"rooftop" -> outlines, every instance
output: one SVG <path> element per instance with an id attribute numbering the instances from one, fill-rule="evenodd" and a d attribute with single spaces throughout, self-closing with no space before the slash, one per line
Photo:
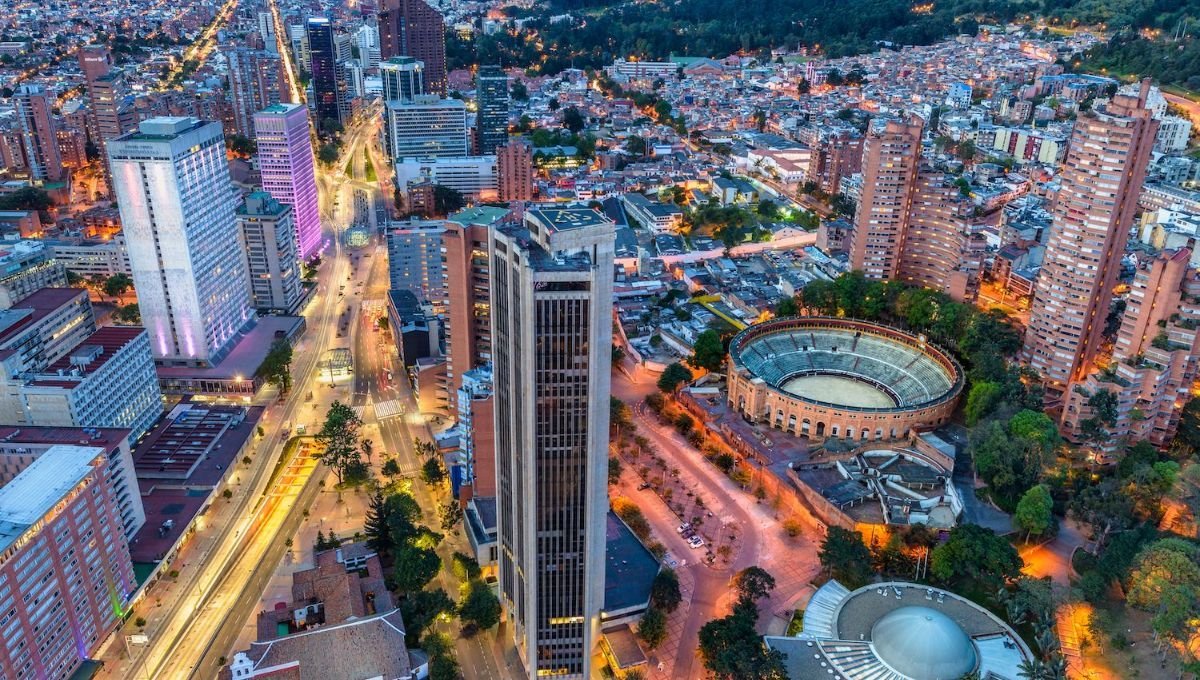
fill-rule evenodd
<path id="1" fill-rule="evenodd" d="M 175 407 L 154 430 L 143 439 L 133 452 L 134 465 L 140 480 L 186 480 L 189 486 L 198 488 L 215 486 L 224 476 L 244 443 L 251 435 L 263 409 L 259 407 L 220 406 L 185 402 Z"/>
<path id="2" fill-rule="evenodd" d="M 526 214 L 526 220 L 535 220 L 546 227 L 555 231 L 565 231 L 600 226 L 611 223 L 607 217 L 591 208 L 541 208 L 529 210 Z"/>
<path id="3" fill-rule="evenodd" d="M 606 531 L 606 557 L 604 611 L 615 612 L 643 605 L 649 600 L 652 583 L 660 568 L 659 562 L 614 512 L 610 511 L 607 516 Z"/>
<path id="4" fill-rule="evenodd" d="M 0 489 L 0 552 L 6 549 L 49 511 L 95 469 L 104 465 L 106 460 L 103 448 L 68 445 L 55 445 L 39 456 L 9 483 Z"/>
<path id="5" fill-rule="evenodd" d="M 485 205 L 481 205 L 463 210 L 448 217 L 448 221 L 466 225 L 489 225 L 500 221 L 511 213 L 510 209 Z"/>
<path id="6" fill-rule="evenodd" d="M 84 290 L 72 288 L 42 288 L 19 302 L 11 309 L 0 311 L 0 345 L 9 340 L 22 330 L 36 323 L 77 298 L 86 299 L 87 294 Z"/>
<path id="7" fill-rule="evenodd" d="M 28 384 L 32 386 L 73 386 L 80 379 L 96 372 L 121 350 L 145 333 L 144 328 L 125 326 L 107 326 L 99 329 L 62 357 L 50 365 Z"/>
<path id="8" fill-rule="evenodd" d="M 247 379 L 252 378 L 265 358 L 278 332 L 288 337 L 294 335 L 304 322 L 303 318 L 288 316 L 264 316 L 258 318 L 255 326 L 238 340 L 226 356 L 216 365 L 211 367 L 159 366 L 156 370 L 160 378 L 172 378 L 219 381 L 243 377 Z"/>

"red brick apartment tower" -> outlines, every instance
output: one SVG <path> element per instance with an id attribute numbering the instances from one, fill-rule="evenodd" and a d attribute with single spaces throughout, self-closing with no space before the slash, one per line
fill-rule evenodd
<path id="1" fill-rule="evenodd" d="M 496 149 L 497 161 L 498 197 L 500 201 L 510 202 L 515 201 L 531 201 L 533 197 L 533 158 L 531 144 L 521 140 L 514 140 Z"/>
<path id="2" fill-rule="evenodd" d="M 862 168 L 863 174 L 863 191 L 850 240 L 850 260 L 852 269 L 863 271 L 868 279 L 890 280 L 897 277 L 911 200 L 916 184 L 920 156 L 923 121 L 915 116 L 905 121 L 889 120 L 882 129 L 876 128 L 869 133 L 864 145 Z"/>
<path id="3" fill-rule="evenodd" d="M 1150 86 L 1148 79 L 1142 85 L 1138 96 L 1117 95 L 1101 110 L 1080 114 L 1073 131 L 1056 201 L 1052 208 L 1053 219 L 1044 262 L 1035 287 L 1031 319 L 1025 337 L 1023 357 L 1043 378 L 1052 392 L 1062 392 L 1072 380 L 1082 378 L 1090 369 L 1100 344 L 1104 323 L 1137 207 L 1137 200 L 1144 180 L 1158 125 L 1145 105 Z"/>
<path id="4" fill-rule="evenodd" d="M 424 63 L 424 85 L 426 93 L 446 94 L 447 84 L 446 69 L 445 26 L 443 16 L 423 0 L 384 0 L 378 16 L 382 60 L 400 56 L 412 57 Z"/>

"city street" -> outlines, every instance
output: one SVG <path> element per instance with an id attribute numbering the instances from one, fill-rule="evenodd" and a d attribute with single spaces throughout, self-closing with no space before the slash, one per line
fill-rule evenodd
<path id="1" fill-rule="evenodd" d="M 633 377 L 618 369 L 613 376 L 613 394 L 631 407 L 638 432 L 649 439 L 656 451 L 681 473 L 683 483 L 720 506 L 712 508 L 715 517 L 737 529 L 739 546 L 734 546 L 729 567 L 722 567 L 719 561 L 712 567 L 700 563 L 701 550 L 692 550 L 676 531 L 682 520 L 650 489 L 636 490 L 637 479 L 632 471 L 625 471 L 621 493 L 634 500 L 646 516 L 657 539 L 667 547 L 670 555 L 680 560 L 679 573 L 687 604 L 671 617 L 671 635 L 652 661 L 649 668 L 651 678 L 689 678 L 702 676 L 704 672 L 697 652 L 699 630 L 706 622 L 725 615 L 733 603 L 728 581 L 736 572 L 750 566 L 761 566 L 774 576 L 778 585 L 769 599 L 761 603 L 760 632 L 778 629 L 811 592 L 807 585 L 820 569 L 817 557 L 820 539 L 809 536 L 788 537 L 768 504 L 759 502 L 707 461 L 671 427 L 663 426 L 644 406 L 645 395 L 657 390 L 654 376 L 636 369 Z M 676 650 L 673 658 L 664 658 L 672 645 Z M 661 671 L 656 667 L 657 661 L 664 661 Z"/>

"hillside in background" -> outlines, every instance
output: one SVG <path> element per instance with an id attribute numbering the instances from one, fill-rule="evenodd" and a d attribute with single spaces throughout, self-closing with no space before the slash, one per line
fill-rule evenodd
<path id="1" fill-rule="evenodd" d="M 1052 25 L 1101 25 L 1114 36 L 1110 43 L 1094 49 L 1080 67 L 1150 75 L 1163 82 L 1200 90 L 1200 46 L 1194 36 L 1200 29 L 1200 0 L 679 0 L 652 3 L 623 0 L 550 0 L 546 6 L 533 10 L 508 9 L 512 16 L 530 19 L 527 34 L 481 36 L 472 44 L 451 35 L 449 49 L 452 66 L 492 63 L 529 68 L 533 74 L 553 74 L 568 68 L 599 68 L 619 57 L 659 60 L 675 55 L 722 57 L 735 52 L 765 53 L 774 48 L 819 47 L 823 54 L 834 57 L 873 51 L 881 44 L 924 45 L 961 33 L 973 34 L 981 23 L 1034 22 L 1043 17 Z M 573 21 L 550 22 L 549 17 L 571 13 Z"/>

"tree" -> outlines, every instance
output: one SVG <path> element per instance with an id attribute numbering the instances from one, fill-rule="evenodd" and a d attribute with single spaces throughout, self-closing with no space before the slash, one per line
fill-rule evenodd
<path id="1" fill-rule="evenodd" d="M 616 456 L 610 456 L 608 460 L 608 484 L 613 485 L 617 484 L 620 480 L 622 469 L 621 459 Z"/>
<path id="2" fill-rule="evenodd" d="M 339 485 L 343 483 L 346 470 L 360 461 L 359 432 L 362 422 L 351 407 L 336 400 L 329 409 L 324 425 L 315 438 L 322 451 L 319 458 L 334 471 Z"/>
<path id="3" fill-rule="evenodd" d="M 492 628 L 499 622 L 501 613 L 501 604 L 491 589 L 483 580 L 473 579 L 463 586 L 463 594 L 458 607 L 459 616 L 466 623 L 471 623 L 484 630 Z"/>
<path id="4" fill-rule="evenodd" d="M 1006 540 L 991 530 L 974 524 L 961 524 L 953 529 L 947 542 L 933 549 L 930 559 L 930 571 L 941 581 L 969 580 L 981 582 L 991 590 L 996 590 L 1006 581 L 1017 577 L 1023 563 L 1015 548 Z"/>
<path id="5" fill-rule="evenodd" d="M 403 593 L 409 593 L 419 591 L 435 577 L 441 566 L 440 558 L 432 548 L 421 548 L 414 545 L 402 545 L 396 549 L 393 576 L 393 581 L 395 589 Z"/>
<path id="6" fill-rule="evenodd" d="M 278 388 L 281 394 L 286 394 L 290 388 L 292 380 L 290 366 L 293 356 L 293 350 L 289 341 L 285 338 L 278 338 L 272 342 L 267 354 L 257 370 L 257 375 L 263 378 Z"/>
<path id="7" fill-rule="evenodd" d="M 973 426 L 994 409 L 1003 392 L 1001 384 L 989 381 L 978 381 L 973 384 L 969 393 L 965 409 L 966 425 Z"/>
<path id="8" fill-rule="evenodd" d="M 693 367 L 713 372 L 721 370 L 725 356 L 725 349 L 720 336 L 714 329 L 707 329 L 698 335 L 693 345 L 693 355 L 687 359 L 687 363 Z"/>
<path id="9" fill-rule="evenodd" d="M 54 204 L 48 192 L 40 188 L 27 186 L 0 197 L 0 210 L 26 210 L 44 212 L 50 210 Z"/>
<path id="10" fill-rule="evenodd" d="M 637 633 L 639 638 L 646 643 L 647 647 L 652 650 L 658 647 L 665 639 L 667 635 L 667 618 L 665 614 L 651 605 L 646 611 L 638 625 Z"/>
<path id="11" fill-rule="evenodd" d="M 574 106 L 570 106 L 562 112 L 562 126 L 568 129 L 571 133 L 576 134 L 580 133 L 587 124 L 578 108 Z"/>
<path id="12" fill-rule="evenodd" d="M 381 470 L 384 475 L 390 478 L 393 478 L 401 473 L 401 470 L 397 461 L 395 458 L 388 458 L 383 464 Z"/>
<path id="13" fill-rule="evenodd" d="M 322 164 L 329 165 L 336 163 L 340 156 L 339 150 L 335 144 L 327 143 L 320 146 L 317 155 L 318 159 Z"/>
<path id="14" fill-rule="evenodd" d="M 1195 450 L 1200 450 L 1200 398 L 1192 398 L 1182 409 L 1176 434 L 1175 441 L 1185 444 Z"/>
<path id="15" fill-rule="evenodd" d="M 627 138 L 624 149 L 630 154 L 638 158 L 644 157 L 647 152 L 647 144 L 645 139 L 637 135 L 632 135 Z"/>
<path id="16" fill-rule="evenodd" d="M 441 461 L 437 457 L 433 457 L 426 460 L 422 466 L 422 477 L 426 484 L 433 485 L 438 485 L 444 480 L 446 475 L 444 467 Z"/>
<path id="17" fill-rule="evenodd" d="M 114 311 L 113 316 L 118 323 L 129 325 L 141 325 L 141 319 L 140 306 L 136 303 L 130 303 L 121 306 Z"/>
<path id="18" fill-rule="evenodd" d="M 871 575 L 871 554 L 859 533 L 836 526 L 831 526 L 823 541 L 818 555 L 821 565 L 829 572 L 830 576 L 849 588 L 854 589 L 866 584 Z"/>
<path id="19" fill-rule="evenodd" d="M 1014 519 L 1016 526 L 1028 535 L 1042 536 L 1053 527 L 1053 501 L 1047 486 L 1040 484 L 1029 489 L 1017 504 Z"/>
<path id="20" fill-rule="evenodd" d="M 456 659 L 448 655 L 441 655 L 432 658 L 429 667 L 429 680 L 459 680 L 461 677 L 461 670 L 459 664 Z"/>
<path id="21" fill-rule="evenodd" d="M 790 296 L 782 299 L 777 305 L 774 312 L 776 317 L 797 316 L 799 313 L 799 307 L 795 297 Z"/>
<path id="22" fill-rule="evenodd" d="M 690 382 L 693 377 L 692 372 L 678 362 L 671 362 L 666 368 L 657 381 L 657 385 L 660 391 L 664 393 L 672 393 L 681 385 Z"/>
<path id="23" fill-rule="evenodd" d="M 1154 611 L 1160 608 L 1164 595 L 1172 592 L 1187 593 L 1194 599 L 1200 599 L 1200 546 L 1180 538 L 1165 538 L 1154 542 L 1140 552 L 1129 575 L 1129 587 L 1127 591 L 1127 600 L 1130 605 L 1146 611 Z"/>
<path id="24" fill-rule="evenodd" d="M 510 87 L 509 93 L 512 99 L 518 101 L 524 101 L 528 100 L 528 92 L 527 87 L 523 81 L 519 80 L 514 80 Z"/>
<path id="25" fill-rule="evenodd" d="M 776 585 L 774 577 L 767 571 L 757 566 L 750 566 L 737 573 L 734 577 L 733 584 L 741 599 L 756 601 L 768 596 Z"/>
<path id="26" fill-rule="evenodd" d="M 754 602 L 739 599 L 730 615 L 706 623 L 699 632 L 699 648 L 705 666 L 717 680 L 786 680 L 787 676 L 782 663 L 782 655 L 777 651 L 767 650 L 756 630 L 758 611 Z"/>
<path id="27" fill-rule="evenodd" d="M 406 642 L 414 646 L 418 645 L 425 631 L 436 619 L 440 615 L 455 612 L 455 603 L 443 589 L 439 588 L 434 590 L 423 590 L 410 593 L 400 601 L 399 606 L 406 628 Z M 426 647 L 425 652 L 433 653 Z"/>
<path id="28" fill-rule="evenodd" d="M 117 273 L 107 278 L 104 283 L 103 287 L 104 293 L 110 297 L 117 299 L 119 304 L 122 300 L 123 296 L 133 287 L 133 281 L 129 276 L 123 273 Z"/>
<path id="29" fill-rule="evenodd" d="M 380 491 L 376 491 L 370 502 L 364 522 L 364 528 L 363 532 L 367 538 L 368 546 L 381 555 L 389 554 L 394 546 L 389 528 L 387 510 L 384 497 Z"/>
<path id="30" fill-rule="evenodd" d="M 433 185 L 434 203 L 434 210 L 437 215 L 445 216 L 458 211 L 464 207 L 466 203 L 462 193 L 452 188 L 438 184 Z"/>
<path id="31" fill-rule="evenodd" d="M 460 581 L 467 582 L 471 580 L 479 579 L 481 575 L 481 569 L 476 559 L 470 555 L 457 551 L 452 554 L 451 561 L 451 570 Z"/>
<path id="32" fill-rule="evenodd" d="M 650 599 L 651 606 L 666 613 L 672 613 L 678 608 L 682 601 L 678 576 L 674 570 L 665 566 L 656 576 L 652 584 Z"/>
<path id="33" fill-rule="evenodd" d="M 235 155 L 245 158 L 252 156 L 258 150 L 255 141 L 239 134 L 235 134 L 226 138 L 226 143 L 227 149 Z"/>

